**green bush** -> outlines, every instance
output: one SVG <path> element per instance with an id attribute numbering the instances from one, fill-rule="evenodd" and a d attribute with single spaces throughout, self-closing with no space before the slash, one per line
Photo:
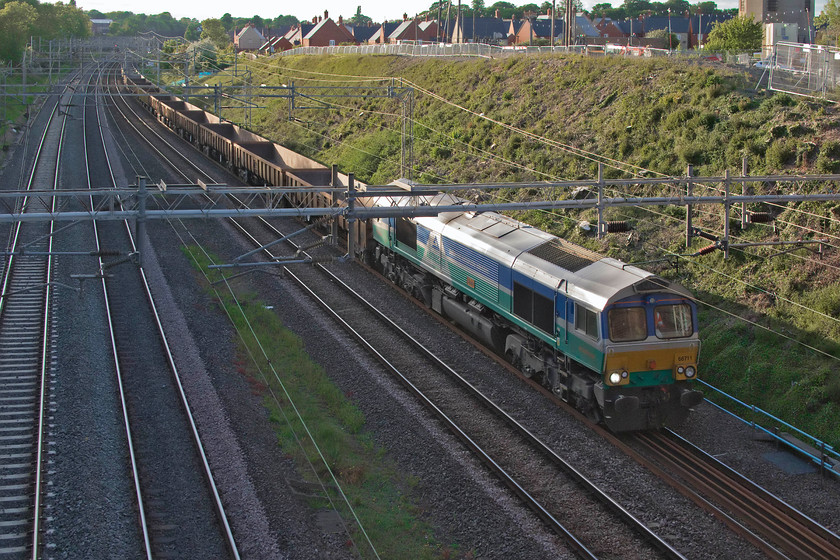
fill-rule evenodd
<path id="1" fill-rule="evenodd" d="M 835 174 L 840 170 L 840 142 L 833 140 L 827 140 L 821 146 L 819 155 L 815 164 L 817 169 L 820 173 Z"/>
<path id="2" fill-rule="evenodd" d="M 790 163 L 794 156 L 795 152 L 790 143 L 784 140 L 778 140 L 771 143 L 767 149 L 765 155 L 765 162 L 768 168 L 778 170 L 783 168 Z"/>

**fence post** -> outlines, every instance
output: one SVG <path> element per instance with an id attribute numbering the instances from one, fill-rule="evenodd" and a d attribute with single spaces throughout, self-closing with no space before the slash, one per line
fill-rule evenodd
<path id="1" fill-rule="evenodd" d="M 685 232 L 686 238 L 686 248 L 687 250 L 691 247 L 692 231 L 692 203 L 686 203 L 686 228 Z M 689 164 L 686 171 L 687 177 L 687 196 L 689 197 L 693 196 L 693 184 L 692 180 L 693 170 L 693 166 Z"/>
<path id="2" fill-rule="evenodd" d="M 729 170 L 726 168 L 724 176 L 724 252 L 724 259 L 728 259 L 729 255 L 730 211 L 729 193 L 730 189 L 730 179 Z"/>
<path id="3" fill-rule="evenodd" d="M 747 220 L 747 201 L 742 202 L 741 225 L 742 230 L 746 228 Z M 748 160 L 746 156 L 742 158 L 742 177 L 747 177 L 748 171 Z M 749 194 L 749 190 L 746 181 L 742 185 L 742 194 L 746 196 Z"/>

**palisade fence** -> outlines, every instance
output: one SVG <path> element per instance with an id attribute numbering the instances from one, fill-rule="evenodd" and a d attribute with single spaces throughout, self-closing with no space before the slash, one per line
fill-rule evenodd
<path id="1" fill-rule="evenodd" d="M 840 48 L 797 43 L 779 42 L 774 47 L 772 56 L 766 63 L 769 70 L 769 88 L 776 91 L 832 100 L 840 100 L 837 87 L 840 82 Z"/>
<path id="2" fill-rule="evenodd" d="M 272 54 L 271 56 L 315 55 L 334 54 L 424 56 L 429 57 L 465 57 L 498 58 L 533 55 L 573 53 L 596 56 L 655 57 L 669 57 L 695 61 L 700 60 L 714 61 L 747 66 L 754 64 L 757 59 L 749 54 L 710 53 L 702 51 L 694 51 L 672 50 L 641 46 L 612 44 L 602 45 L 598 44 L 563 46 L 503 46 L 480 43 L 433 43 L 404 41 L 398 44 L 350 45 L 319 47 L 297 47 L 293 49 Z"/>

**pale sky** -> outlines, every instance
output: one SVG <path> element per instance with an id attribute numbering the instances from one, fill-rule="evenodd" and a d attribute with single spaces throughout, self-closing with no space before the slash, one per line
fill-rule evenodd
<path id="1" fill-rule="evenodd" d="M 374 22 L 380 22 L 386 19 L 399 19 L 406 11 L 410 17 L 422 12 L 432 5 L 433 0 L 403 0 L 397 3 L 390 0 L 319 0 L 300 3 L 296 2 L 267 2 L 263 0 L 239 0 L 235 2 L 216 0 L 182 0 L 173 4 L 167 0 L 77 0 L 77 5 L 84 10 L 96 9 L 104 13 L 111 11 L 130 11 L 135 13 L 156 14 L 168 11 L 175 18 L 188 17 L 200 20 L 208 18 L 217 18 L 228 12 L 235 17 L 250 17 L 256 15 L 265 18 L 274 18 L 280 15 L 293 15 L 302 21 L 311 20 L 313 16 L 323 15 L 324 10 L 328 10 L 331 18 L 337 19 L 339 15 L 349 18 L 356 13 L 357 7 L 361 5 L 362 13 L 372 18 Z M 739 0 L 721 0 L 716 2 L 721 9 L 737 8 Z M 819 15 L 826 0 L 816 0 L 815 15 Z M 583 5 L 587 8 L 603 0 L 583 0 Z M 529 0 L 507 0 L 516 5 L 529 4 Z M 620 6 L 624 0 L 612 0 L 611 5 Z M 497 0 L 485 0 L 485 5 L 492 5 Z M 462 5 L 468 5 L 471 0 L 462 0 Z M 545 0 L 530 0 L 539 5 Z M 457 6 L 457 0 L 453 0 L 453 7 Z M 698 0 L 688 0 L 694 5 Z"/>

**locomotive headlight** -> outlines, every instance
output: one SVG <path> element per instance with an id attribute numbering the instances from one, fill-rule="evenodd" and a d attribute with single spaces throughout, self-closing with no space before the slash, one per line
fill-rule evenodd
<path id="1" fill-rule="evenodd" d="M 681 375 L 685 374 L 685 369 L 683 366 L 679 366 L 677 369 L 677 372 Z"/>
<path id="2" fill-rule="evenodd" d="M 696 369 L 692 366 L 688 366 L 685 370 L 685 376 L 688 378 L 692 378 L 694 377 L 696 373 Z"/>
<path id="3" fill-rule="evenodd" d="M 612 372 L 609 376 L 609 380 L 610 384 L 615 385 L 619 384 L 621 381 L 622 377 L 621 373 L 617 372 Z"/>

